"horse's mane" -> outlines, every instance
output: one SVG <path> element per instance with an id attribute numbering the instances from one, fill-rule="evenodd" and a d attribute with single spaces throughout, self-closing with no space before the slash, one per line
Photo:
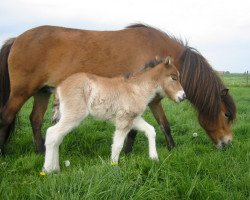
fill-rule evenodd
<path id="1" fill-rule="evenodd" d="M 162 37 L 167 37 L 175 41 L 179 44 L 183 46 L 187 46 L 188 44 L 187 40 L 183 41 L 182 39 L 176 37 L 170 33 L 167 33 L 161 30 L 151 26 L 145 24 L 137 23 L 136 24 L 132 24 L 128 26 L 124 27 L 127 29 L 136 28 L 144 28 L 154 31 L 156 31 L 162 34 L 164 36 Z"/>
<path id="2" fill-rule="evenodd" d="M 216 73 L 212 68 L 206 59 L 195 49 L 190 47 L 186 47 L 180 59 L 183 65 L 180 71 L 181 77 L 181 83 L 186 93 L 187 97 L 191 102 L 198 110 L 200 115 L 202 115 L 211 121 L 216 120 L 219 114 L 220 110 L 220 104 L 222 100 L 226 107 L 229 114 L 229 120 L 231 121 L 235 119 L 236 115 L 236 107 L 232 98 L 228 93 L 226 96 L 221 97 L 221 91 L 226 88 L 223 83 Z"/>
<path id="3" fill-rule="evenodd" d="M 181 83 L 186 93 L 188 99 L 197 109 L 200 115 L 202 115 L 207 118 L 207 120 L 213 121 L 217 119 L 220 111 L 221 101 L 223 101 L 227 109 L 229 116 L 230 121 L 234 120 L 236 116 L 236 107 L 232 97 L 228 94 L 221 99 L 221 91 L 226 88 L 223 83 L 212 68 L 206 59 L 195 49 L 188 46 L 186 41 L 185 43 L 181 40 L 173 36 L 155 28 L 144 24 L 133 24 L 125 28 L 144 28 L 159 32 L 162 35 L 171 39 L 175 41 L 177 44 L 182 46 L 184 50 L 181 55 L 180 60 L 181 66 L 180 64 Z M 145 64 L 145 68 L 151 67 L 156 65 L 156 62 L 154 60 Z"/>

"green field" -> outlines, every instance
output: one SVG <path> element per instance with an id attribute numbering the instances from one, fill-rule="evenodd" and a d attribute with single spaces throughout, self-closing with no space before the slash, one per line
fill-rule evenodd
<path id="1" fill-rule="evenodd" d="M 119 166 L 111 167 L 109 159 L 114 126 L 108 123 L 96 121 L 89 118 L 78 128 L 70 133 L 63 142 L 60 149 L 61 170 L 59 174 L 48 175 L 43 177 L 39 176 L 43 163 L 43 156 L 35 153 L 29 120 L 32 104 L 32 98 L 21 110 L 20 128 L 15 134 L 7 147 L 8 156 L 0 158 L 0 199 L 104 199 L 209 199 L 213 200 L 236 199 L 250 199 L 250 95 L 250 87 L 245 87 L 244 80 L 241 81 L 240 75 L 222 75 L 224 80 L 236 102 L 238 110 L 237 119 L 233 125 L 234 139 L 232 147 L 223 150 L 219 150 L 215 148 L 206 134 L 197 122 L 196 113 L 192 107 L 187 101 L 177 105 L 167 100 L 164 101 L 164 107 L 171 125 L 173 136 L 178 146 L 172 151 L 167 150 L 164 137 L 159 127 L 149 111 L 145 113 L 144 118 L 157 129 L 157 146 L 160 162 L 149 161 L 147 140 L 142 134 L 138 135 L 133 152 L 128 156 L 121 154 Z M 50 119 L 51 109 L 46 114 L 43 130 L 43 134 L 50 125 Z M 71 164 L 68 168 L 64 166 L 64 160 L 69 160 Z M 198 132 L 198 137 L 192 138 L 193 132 Z"/>

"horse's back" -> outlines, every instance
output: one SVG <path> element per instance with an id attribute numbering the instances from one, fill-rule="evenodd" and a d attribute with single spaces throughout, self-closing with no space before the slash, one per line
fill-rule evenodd
<path id="1" fill-rule="evenodd" d="M 72 74 L 79 72 L 85 72 L 106 77 L 112 77 L 140 70 L 145 62 L 152 59 L 157 55 L 163 55 L 166 51 L 165 41 L 160 32 L 145 28 L 136 28 L 113 31 L 95 31 L 75 29 L 51 26 L 41 26 L 27 31 L 16 38 L 9 56 L 9 68 L 11 82 L 14 77 L 22 77 L 16 85 L 19 85 L 26 80 L 30 81 L 26 85 L 32 85 L 33 89 L 38 89 L 46 85 L 51 86 L 57 86 L 63 80 Z"/>

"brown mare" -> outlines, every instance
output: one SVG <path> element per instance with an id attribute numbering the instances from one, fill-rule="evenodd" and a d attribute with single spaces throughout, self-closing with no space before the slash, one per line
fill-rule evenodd
<path id="1" fill-rule="evenodd" d="M 41 129 L 43 117 L 47 107 L 50 94 L 47 90 L 51 87 L 55 87 L 63 80 L 72 74 L 78 72 L 86 72 L 106 77 L 113 77 L 119 75 L 136 72 L 141 70 L 145 62 L 151 60 L 157 55 L 161 57 L 172 56 L 175 61 L 175 65 L 181 74 L 181 82 L 188 99 L 198 111 L 198 119 L 200 124 L 205 130 L 214 143 L 219 146 L 230 143 L 232 139 L 231 123 L 236 115 L 236 108 L 232 98 L 223 84 L 204 57 L 198 52 L 174 38 L 161 31 L 151 27 L 140 24 L 136 24 L 119 31 L 95 31 L 72 29 L 60 27 L 46 26 L 38 27 L 27 31 L 17 37 L 6 42 L 1 49 L 0 58 L 0 100 L 1 104 L 0 123 L 0 150 L 3 155 L 4 144 L 8 141 L 11 130 L 13 129 L 16 115 L 24 103 L 32 96 L 34 96 L 34 106 L 30 118 L 37 150 L 40 152 L 44 152 L 44 146 L 41 134 Z M 159 98 L 155 98 L 149 105 L 157 121 L 160 125 L 165 135 L 169 149 L 175 146 L 171 135 L 168 121 L 165 115 Z M 132 131 L 129 135 L 126 148 L 127 152 L 131 150 L 136 132 Z"/>

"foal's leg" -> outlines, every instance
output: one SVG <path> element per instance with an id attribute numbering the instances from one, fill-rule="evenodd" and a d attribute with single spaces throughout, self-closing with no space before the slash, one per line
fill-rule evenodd
<path id="1" fill-rule="evenodd" d="M 162 131 L 163 131 L 167 144 L 168 149 L 170 150 L 174 148 L 175 147 L 175 143 L 171 134 L 171 131 L 170 126 L 163 109 L 162 105 L 160 101 L 153 101 L 149 106 L 155 118 L 160 126 Z"/>
<path id="2" fill-rule="evenodd" d="M 66 93 L 66 94 L 60 96 L 60 107 L 61 117 L 58 123 L 51 127 L 47 130 L 45 143 L 46 149 L 45 156 L 45 160 L 43 168 L 44 171 L 49 173 L 54 171 L 58 171 L 60 170 L 59 163 L 59 146 L 61 143 L 63 139 L 73 128 L 77 127 L 80 123 L 88 114 L 87 107 L 85 102 L 81 95 L 74 94 L 74 92 L 73 91 L 70 95 Z M 73 96 L 74 98 L 71 97 Z"/>
<path id="3" fill-rule="evenodd" d="M 140 131 L 143 131 L 147 138 L 148 138 L 149 144 L 149 157 L 154 160 L 158 160 L 158 156 L 156 148 L 156 144 L 155 140 L 156 134 L 154 127 L 147 123 L 144 119 L 140 117 L 134 123 L 134 128 Z"/>
<path id="4" fill-rule="evenodd" d="M 162 106 L 161 102 L 158 100 L 156 100 L 149 104 L 149 106 L 155 118 L 160 126 L 162 131 L 163 131 L 167 144 L 168 149 L 170 150 L 174 148 L 175 147 L 175 143 L 171 134 L 171 131 L 170 126 L 163 109 Z M 127 154 L 131 152 L 133 148 L 133 146 L 137 133 L 136 131 L 130 131 L 127 138 L 125 149 L 125 153 Z"/>
<path id="5" fill-rule="evenodd" d="M 124 144 L 125 139 L 128 133 L 129 129 L 117 129 L 114 134 L 112 148 L 111 156 L 111 160 L 112 164 L 118 164 L 119 156 Z"/>
<path id="6" fill-rule="evenodd" d="M 34 103 L 32 112 L 30 116 L 30 119 L 33 132 L 34 141 L 36 148 L 37 152 L 42 153 L 46 152 L 45 151 L 44 143 L 41 132 L 42 124 L 44 116 L 45 113 L 47 108 L 50 96 L 50 94 L 51 93 L 47 92 L 40 91 L 34 95 Z"/>
<path id="7" fill-rule="evenodd" d="M 43 166 L 43 170 L 48 173 L 59 171 L 60 171 L 59 160 L 59 146 L 63 140 L 64 137 L 74 128 L 78 126 L 84 117 L 82 116 L 77 116 L 79 117 L 75 119 L 73 118 L 69 119 L 65 118 L 62 117 L 57 124 L 47 129 L 46 136 L 45 144 L 46 148 L 45 157 L 45 161 Z M 83 113 L 80 114 L 84 115 Z"/>

